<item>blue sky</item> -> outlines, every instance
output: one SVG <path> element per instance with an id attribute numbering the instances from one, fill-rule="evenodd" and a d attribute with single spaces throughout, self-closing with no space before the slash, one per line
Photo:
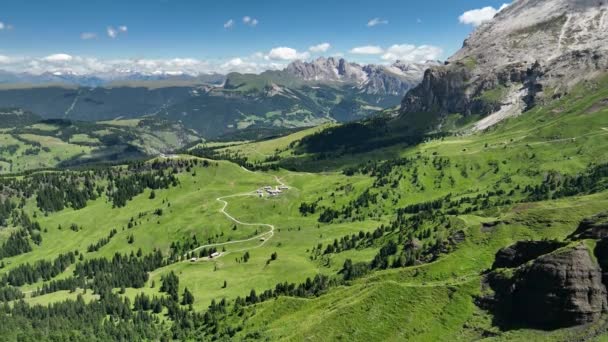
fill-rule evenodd
<path id="1" fill-rule="evenodd" d="M 176 59 L 202 62 L 206 68 L 228 69 L 231 62 L 238 69 L 239 60 L 246 70 L 280 67 L 294 58 L 308 59 L 321 55 L 335 55 L 359 62 L 387 63 L 398 57 L 418 59 L 428 56 L 444 59 L 457 50 L 474 27 L 471 23 L 463 23 L 458 19 L 464 12 L 490 6 L 497 10 L 505 1 L 483 0 L 429 0 L 425 1 L 367 0 L 334 1 L 330 0 L 287 1 L 269 0 L 208 1 L 204 0 L 131 0 L 127 1 L 73 0 L 3 0 L 0 10 L 0 63 L 26 68 L 31 59 L 38 59 L 37 67 L 44 63 L 79 62 L 86 59 L 102 62 L 112 60 L 147 60 L 164 61 Z M 473 15 L 488 16 L 488 10 Z M 43 59 L 54 54 L 57 58 Z M 391 45 L 398 48 L 389 51 Z"/>

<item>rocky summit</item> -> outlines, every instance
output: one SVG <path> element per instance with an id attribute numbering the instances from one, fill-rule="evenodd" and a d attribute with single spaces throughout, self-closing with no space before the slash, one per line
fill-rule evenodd
<path id="1" fill-rule="evenodd" d="M 436 61 L 430 61 L 423 63 L 406 63 L 401 61 L 397 61 L 390 65 L 375 65 L 373 64 L 365 65 L 349 62 L 342 58 L 338 59 L 331 57 L 327 58 L 321 57 L 310 62 L 300 61 L 296 61 L 289 64 L 285 71 L 291 75 L 308 82 L 319 82 L 323 83 L 332 82 L 351 83 L 355 85 L 364 92 L 370 94 L 379 94 L 403 96 L 409 90 L 420 83 L 423 77 L 425 70 L 432 66 L 441 64 Z"/>
<path id="2" fill-rule="evenodd" d="M 539 101 L 562 97 L 574 85 L 585 79 L 591 79 L 608 68 L 608 1 L 598 0 L 519 0 L 502 10 L 490 21 L 477 28 L 464 43 L 462 48 L 443 65 L 430 68 L 426 73 L 421 84 L 406 95 L 402 102 L 402 114 L 406 116 L 411 113 L 432 112 L 444 115 L 452 113 L 489 116 L 475 125 L 474 129 L 485 129 L 508 117 L 518 115 Z"/>

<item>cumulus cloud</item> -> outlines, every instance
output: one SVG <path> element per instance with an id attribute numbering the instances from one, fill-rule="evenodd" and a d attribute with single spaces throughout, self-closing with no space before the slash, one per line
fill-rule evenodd
<path id="1" fill-rule="evenodd" d="M 73 58 L 71 55 L 62 53 L 58 53 L 60 54 L 54 54 L 44 57 L 43 60 L 47 62 L 57 63 L 64 62 L 68 62 L 72 60 Z"/>
<path id="2" fill-rule="evenodd" d="M 468 25 L 478 26 L 487 21 L 493 19 L 495 15 L 510 5 L 508 4 L 504 4 L 499 8 L 497 9 L 491 6 L 470 10 L 463 13 L 459 18 L 460 23 Z"/>
<path id="3" fill-rule="evenodd" d="M 120 33 L 121 34 L 129 32 L 128 31 L 128 27 L 124 25 L 122 25 L 115 28 L 112 26 L 108 26 L 106 29 L 107 36 L 113 39 L 118 37 Z"/>
<path id="4" fill-rule="evenodd" d="M 368 45 L 369 46 L 364 46 L 356 47 L 350 50 L 350 53 L 353 54 L 375 55 L 378 55 L 383 53 L 384 51 L 381 47 Z"/>
<path id="5" fill-rule="evenodd" d="M 12 30 L 13 28 L 14 27 L 10 24 L 0 21 L 0 31 L 7 30 Z"/>
<path id="6" fill-rule="evenodd" d="M 82 40 L 86 40 L 95 39 L 97 36 L 97 34 L 92 32 L 83 32 L 80 36 L 80 37 Z"/>
<path id="7" fill-rule="evenodd" d="M 178 75 L 182 74 L 193 75 L 204 73 L 227 73 L 231 72 L 254 73 L 285 68 L 289 62 L 288 60 L 271 60 L 266 53 L 259 52 L 248 56 L 237 57 L 226 60 L 202 60 L 194 58 L 142 59 L 100 59 L 93 57 L 84 57 L 60 53 L 42 57 L 16 57 L 0 55 L 0 64 L 3 70 L 11 72 L 25 72 L 33 74 L 54 73 L 71 73 L 79 75 L 93 75 L 107 79 L 111 79 L 132 73 Z M 296 54 L 302 58 L 301 53 Z"/>
<path id="8" fill-rule="evenodd" d="M 309 51 L 313 52 L 314 53 L 322 53 L 328 51 L 331 47 L 332 46 L 328 43 L 326 42 L 324 43 L 323 43 L 309 47 Z"/>
<path id="9" fill-rule="evenodd" d="M 108 36 L 113 39 L 114 38 L 116 38 L 118 34 L 118 31 L 112 27 L 110 25 L 106 30 Z"/>
<path id="10" fill-rule="evenodd" d="M 249 26 L 254 27 L 259 23 L 258 20 L 249 16 L 244 16 L 242 20 L 244 24 Z"/>
<path id="11" fill-rule="evenodd" d="M 310 56 L 308 52 L 304 52 L 300 53 L 295 49 L 287 47 L 277 47 L 270 50 L 270 52 L 266 55 L 266 59 L 271 60 L 282 60 L 287 61 L 299 59 L 306 59 Z"/>
<path id="12" fill-rule="evenodd" d="M 441 48 L 429 45 L 424 45 L 418 46 L 410 44 L 400 44 L 402 45 L 395 44 L 388 48 L 381 57 L 384 61 L 393 61 L 398 60 L 411 63 L 424 62 L 430 60 L 438 60 L 443 53 Z"/>
<path id="13" fill-rule="evenodd" d="M 382 19 L 377 17 L 368 21 L 367 26 L 369 27 L 373 27 L 379 25 L 388 24 L 388 20 Z"/>
<path id="14" fill-rule="evenodd" d="M 233 27 L 234 25 L 234 21 L 233 19 L 229 19 L 229 20 L 225 22 L 223 26 L 225 29 L 229 29 Z"/>
<path id="15" fill-rule="evenodd" d="M 238 56 L 237 58 L 233 58 L 227 61 L 219 66 L 219 70 L 230 72 L 235 71 L 243 73 L 255 73 L 259 71 L 258 63 L 251 61 L 246 61 Z"/>

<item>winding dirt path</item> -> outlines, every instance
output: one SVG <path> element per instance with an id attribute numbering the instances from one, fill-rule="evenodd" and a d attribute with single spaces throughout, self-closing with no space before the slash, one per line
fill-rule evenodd
<path id="1" fill-rule="evenodd" d="M 224 204 L 220 210 L 220 212 L 230 220 L 237 224 L 247 226 L 258 226 L 268 228 L 270 230 L 247 239 L 235 240 L 221 243 L 217 243 L 202 245 L 184 254 L 184 256 L 202 249 L 212 247 L 219 247 L 254 241 L 259 241 L 260 243 L 255 246 L 222 252 L 217 256 L 214 259 L 227 255 L 232 252 L 239 252 L 258 248 L 264 245 L 274 236 L 275 226 L 271 224 L 263 223 L 250 223 L 241 221 L 230 214 L 226 210 L 229 204 L 226 199 L 237 197 L 252 196 L 257 196 L 257 193 L 253 192 L 242 193 L 218 197 L 216 200 Z M 274 177 L 279 186 L 286 186 L 284 182 L 277 176 Z M 199 260 L 210 260 L 207 258 L 202 258 Z"/>

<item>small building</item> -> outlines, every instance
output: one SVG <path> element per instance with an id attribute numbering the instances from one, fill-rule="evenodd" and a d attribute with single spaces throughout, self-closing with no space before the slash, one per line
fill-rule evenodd
<path id="1" fill-rule="evenodd" d="M 264 189 L 267 190 L 272 190 L 272 187 L 270 186 L 265 186 Z"/>
<path id="2" fill-rule="evenodd" d="M 215 252 L 211 254 L 210 257 L 210 258 L 214 258 L 220 256 L 220 253 L 219 252 Z"/>
<path id="3" fill-rule="evenodd" d="M 197 260 L 197 258 L 196 257 L 192 257 L 190 260 L 190 262 L 196 262 Z"/>
<path id="4" fill-rule="evenodd" d="M 261 243 L 262 242 L 266 241 L 266 239 L 262 237 L 263 238 L 260 238 Z"/>
<path id="5" fill-rule="evenodd" d="M 285 185 L 282 185 L 278 187 L 280 188 L 278 189 L 283 190 L 288 190 L 289 188 L 289 187 Z"/>
<path id="6" fill-rule="evenodd" d="M 272 196 L 277 196 L 280 192 L 281 191 L 275 190 L 267 190 L 267 193 Z"/>

